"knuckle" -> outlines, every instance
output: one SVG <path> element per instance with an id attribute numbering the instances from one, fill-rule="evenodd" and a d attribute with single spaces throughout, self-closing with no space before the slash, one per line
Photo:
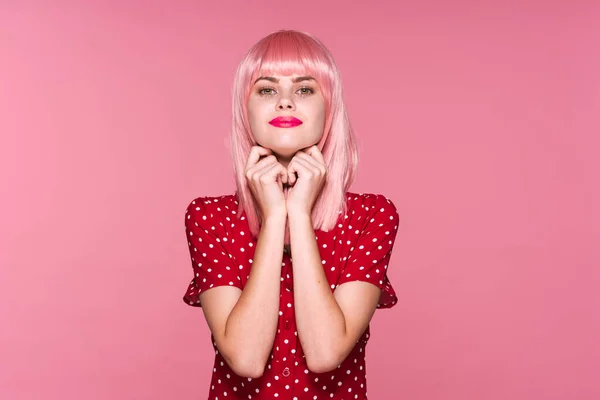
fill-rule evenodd
<path id="1" fill-rule="evenodd" d="M 264 157 L 258 162 L 262 165 L 270 164 L 272 160 L 271 156 L 267 156 L 265 157 Z"/>

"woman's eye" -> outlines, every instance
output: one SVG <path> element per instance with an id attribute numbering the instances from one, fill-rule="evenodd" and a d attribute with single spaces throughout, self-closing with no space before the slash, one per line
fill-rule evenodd
<path id="1" fill-rule="evenodd" d="M 302 87 L 297 90 L 297 93 L 303 96 L 310 95 L 314 93 L 313 89 L 309 87 Z M 261 95 L 271 95 L 275 93 L 275 90 L 272 88 L 263 87 L 258 90 L 258 94 Z"/>
<path id="2" fill-rule="evenodd" d="M 267 94 L 272 94 L 273 90 L 272 88 L 263 88 L 259 90 L 258 93 L 262 95 L 266 94 L 269 95 Z M 266 93 L 264 92 L 267 91 Z"/>
<path id="3" fill-rule="evenodd" d="M 301 90 L 301 94 L 305 95 L 307 94 L 311 94 L 315 91 L 311 90 L 313 89 L 308 87 L 304 87 L 299 89 L 300 92 Z"/>

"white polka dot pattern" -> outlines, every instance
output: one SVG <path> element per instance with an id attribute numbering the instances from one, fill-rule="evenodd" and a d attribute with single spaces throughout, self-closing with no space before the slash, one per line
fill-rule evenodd
<path id="1" fill-rule="evenodd" d="M 382 195 L 378 195 L 367 207 L 366 214 L 357 239 L 341 273 L 338 285 L 353 281 L 363 281 L 371 283 L 382 289 L 382 293 L 377 308 L 389 308 L 396 304 L 397 298 L 386 274 L 390 260 L 399 222 L 399 217 L 395 205 Z"/>
<path id="2" fill-rule="evenodd" d="M 307 366 L 295 323 L 295 305 L 293 291 L 293 257 L 283 251 L 281 274 L 279 321 L 271 356 L 261 377 L 253 379 L 236 375 L 221 355 L 211 334 L 215 358 L 208 396 L 208 400 L 239 399 L 271 399 L 302 400 L 316 399 L 367 400 L 365 351 L 370 335 L 370 324 L 345 360 L 334 370 L 323 373 L 311 372 Z M 348 211 L 340 215 L 334 228 L 329 231 L 314 230 L 322 265 L 332 292 L 343 283 L 359 280 L 371 283 L 383 289 L 377 308 L 392 308 L 397 302 L 397 297 L 387 276 L 387 272 L 400 218 L 394 204 L 382 194 L 361 194 L 346 192 Z M 190 203 L 185 214 L 186 235 L 194 274 L 183 298 L 187 304 L 200 307 L 199 294 L 214 287 L 228 285 L 243 289 L 249 277 L 257 241 L 250 233 L 245 212 L 239 213 L 236 194 L 214 197 L 199 197 Z"/>
<path id="3" fill-rule="evenodd" d="M 222 246 L 227 242 L 228 238 L 219 214 L 215 215 L 215 211 L 220 212 L 212 207 L 212 200 L 199 198 L 193 201 L 187 208 L 185 219 L 185 225 L 194 276 L 184 299 L 188 304 L 200 306 L 199 294 L 208 289 L 219 286 L 232 286 L 243 289 L 236 259 Z"/>

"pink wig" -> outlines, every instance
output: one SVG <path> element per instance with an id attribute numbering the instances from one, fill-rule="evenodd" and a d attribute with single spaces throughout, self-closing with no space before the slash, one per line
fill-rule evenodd
<path id="1" fill-rule="evenodd" d="M 238 66 L 235 76 L 232 93 L 233 100 L 232 111 L 231 154 L 237 188 L 236 194 L 238 199 L 238 219 L 245 210 L 251 232 L 256 238 L 260 230 L 261 218 L 258 207 L 246 181 L 245 166 L 252 146 L 257 145 L 249 126 L 247 106 L 253 83 L 258 76 L 281 75 L 312 75 L 321 87 L 325 101 L 326 115 L 323 136 L 317 145 L 324 157 L 328 170 L 326 181 L 312 209 L 313 228 L 327 231 L 334 227 L 341 212 L 343 216 L 347 212 L 346 193 L 354 180 L 358 163 L 358 150 L 343 100 L 341 79 L 339 71 L 330 52 L 318 39 L 308 33 L 291 30 L 281 30 L 265 37 L 255 44 L 246 54 Z M 289 230 L 286 226 L 285 243 L 289 245 Z"/>

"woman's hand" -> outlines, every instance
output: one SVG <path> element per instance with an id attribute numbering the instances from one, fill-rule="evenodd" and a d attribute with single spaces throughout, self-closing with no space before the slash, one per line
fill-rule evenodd
<path id="1" fill-rule="evenodd" d="M 253 146 L 248 157 L 245 174 L 249 187 L 257 202 L 264 221 L 264 219 L 276 215 L 283 216 L 287 215 L 285 198 L 283 190 L 283 183 L 287 182 L 287 171 L 284 166 L 279 163 L 271 150 L 260 146 Z M 267 156 L 262 159 L 259 158 L 262 156 Z"/>
<path id="2" fill-rule="evenodd" d="M 303 150 L 301 150 L 296 153 L 288 165 L 287 172 L 288 183 L 292 186 L 287 194 L 286 203 L 286 207 L 288 215 L 294 213 L 302 213 L 311 215 L 313 205 L 326 179 L 327 171 L 327 167 L 321 152 L 316 145 Z M 295 173 L 298 173 L 297 182 Z"/>

